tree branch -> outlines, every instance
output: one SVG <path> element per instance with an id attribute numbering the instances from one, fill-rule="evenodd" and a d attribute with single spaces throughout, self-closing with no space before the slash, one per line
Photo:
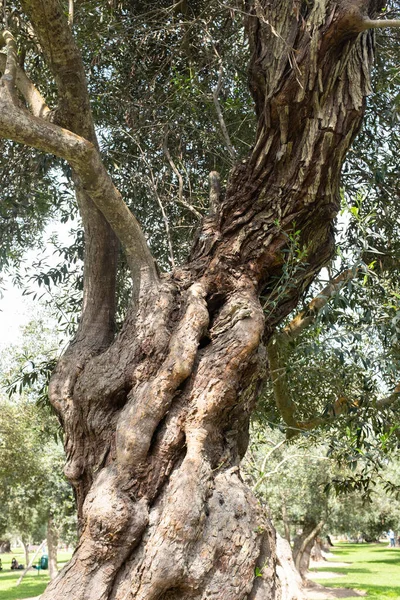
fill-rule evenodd
<path id="1" fill-rule="evenodd" d="M 105 217 L 124 247 L 137 291 L 139 290 L 141 274 L 144 276 L 143 283 L 151 284 L 158 280 L 156 267 L 138 222 L 125 203 L 114 185 L 103 164 L 98 150 L 92 143 L 69 131 L 30 114 L 10 100 L 8 93 L 8 85 L 5 87 L 2 79 L 0 91 L 0 132 L 1 136 L 55 155 L 68 161 L 79 178 L 84 190 Z"/>
<path id="2" fill-rule="evenodd" d="M 85 234 L 84 253 L 84 281 L 82 312 L 73 346 L 69 349 L 65 364 L 70 363 L 72 370 L 79 354 L 79 363 L 84 364 L 85 357 L 91 356 L 108 345 L 112 341 L 115 331 L 115 296 L 118 253 L 118 239 L 103 214 L 84 191 L 78 177 L 74 175 L 76 199 L 82 219 Z M 58 0 L 21 0 L 22 7 L 27 16 L 40 45 L 49 68 L 53 74 L 58 94 L 57 106 L 52 113 L 52 121 L 66 129 L 84 138 L 98 147 L 91 111 L 85 71 L 80 53 L 73 36 L 63 4 Z"/>
<path id="3" fill-rule="evenodd" d="M 80 135 L 96 145 L 97 143 L 92 116 L 85 72 L 79 50 L 76 44 L 61 2 L 57 0 L 22 0 L 21 4 L 29 19 L 37 36 L 47 62 L 54 76 L 58 92 L 58 105 L 54 112 L 54 119 L 56 123 Z"/>
<path id="4" fill-rule="evenodd" d="M 295 416 L 297 407 L 291 396 L 282 357 L 283 351 L 289 341 L 293 341 L 308 327 L 314 322 L 318 314 L 331 298 L 350 280 L 356 275 L 358 269 L 354 267 L 344 271 L 334 278 L 328 284 L 308 305 L 306 309 L 297 314 L 284 329 L 273 336 L 268 344 L 267 351 L 275 403 L 284 421 L 288 427 L 286 437 L 291 438 L 303 431 L 311 430 L 320 425 L 328 423 L 348 409 L 349 404 L 346 398 L 340 396 L 334 404 L 330 416 L 318 415 L 307 421 L 298 421 Z"/>
<path id="5" fill-rule="evenodd" d="M 220 64 L 218 75 L 218 81 L 216 86 L 213 91 L 213 99 L 218 118 L 225 142 L 230 156 L 233 161 L 236 160 L 236 151 L 231 141 L 229 134 L 223 115 L 221 107 L 219 100 L 219 95 L 221 91 L 222 86 L 222 82 L 223 70 L 222 64 Z"/>
<path id="6" fill-rule="evenodd" d="M 89 355 L 110 342 L 114 333 L 115 293 L 118 252 L 117 236 L 125 247 L 134 282 L 133 296 L 137 295 L 141 271 L 146 277 L 141 282 L 157 280 L 156 267 L 138 223 L 124 203 L 107 174 L 98 155 L 95 161 L 101 172 L 102 186 L 85 183 L 80 189 L 81 173 L 75 180 L 77 200 L 82 218 L 85 232 L 84 285 L 83 311 L 76 340 L 80 340 L 84 353 Z M 22 0 L 22 5 L 31 23 L 54 77 L 58 92 L 58 105 L 52 114 L 55 123 L 89 141 L 98 149 L 98 145 L 91 111 L 85 71 L 82 59 L 62 4 L 59 0 Z M 120 207 L 115 213 L 113 205 Z M 109 199 L 104 198 L 107 193 L 111 194 Z M 139 262 L 135 266 L 135 256 Z M 92 168 L 94 158 L 92 153 Z"/>
<path id="7" fill-rule="evenodd" d="M 342 289 L 346 283 L 355 277 L 358 271 L 358 267 L 352 267 L 339 274 L 336 278 L 332 279 L 324 289 L 308 304 L 307 308 L 296 315 L 284 329 L 280 333 L 276 334 L 280 336 L 287 342 L 292 341 L 296 338 L 308 327 L 313 323 L 321 310 L 328 302 L 328 301 Z"/>
<path id="8" fill-rule="evenodd" d="M 15 85 L 17 66 L 17 47 L 14 39 L 12 35 L 9 31 L 5 30 L 0 33 L 0 48 L 5 47 L 6 49 L 6 62 L 3 76 L 1 78 L 2 84 L 8 92 L 14 103 L 17 98 Z"/>
<path id="9" fill-rule="evenodd" d="M 185 207 L 193 213 L 198 219 L 202 218 L 202 214 L 183 198 L 183 179 L 181 174 L 177 168 L 172 158 L 168 148 L 168 134 L 166 134 L 164 138 L 163 145 L 163 151 L 173 171 L 177 177 L 178 181 L 178 196 L 180 204 Z"/>
<path id="10" fill-rule="evenodd" d="M 38 90 L 22 69 L 17 64 L 16 73 L 16 86 L 24 98 L 30 110 L 34 116 L 41 117 L 45 119 L 51 112 L 44 99 Z M 6 66 L 6 55 L 1 53 L 0 54 L 0 72 L 5 74 Z"/>
<path id="11" fill-rule="evenodd" d="M 74 0 L 69 0 L 69 9 L 68 20 L 68 24 L 72 27 L 74 19 Z"/>
<path id="12" fill-rule="evenodd" d="M 400 27 L 400 20 L 389 20 L 391 19 L 383 20 L 385 19 L 380 20 L 376 20 L 364 19 L 363 22 L 363 30 L 366 30 L 374 28 L 395 28 Z"/>

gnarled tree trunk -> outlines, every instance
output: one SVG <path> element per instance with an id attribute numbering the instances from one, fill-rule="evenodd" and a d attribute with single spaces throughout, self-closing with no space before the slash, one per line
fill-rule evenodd
<path id="1" fill-rule="evenodd" d="M 333 254 L 333 220 L 339 208 L 339 175 L 347 150 L 360 125 L 369 78 L 373 39 L 364 22 L 380 8 L 380 0 L 249 1 L 245 9 L 251 50 L 250 83 L 259 122 L 251 156 L 233 170 L 226 192 L 203 222 L 187 265 L 159 278 L 132 217 L 127 215 L 99 160 L 78 53 L 57 1 L 23 0 L 23 4 L 54 73 L 62 101 L 55 120 L 60 125 L 29 121 L 16 107 L 3 113 L 0 134 L 65 157 L 73 167 L 87 236 L 84 311 L 77 337 L 55 369 L 49 395 L 65 428 L 66 474 L 76 489 L 81 536 L 71 561 L 42 595 L 42 600 L 201 600 L 265 600 L 281 598 L 274 537 L 253 494 L 240 478 L 240 461 L 247 447 L 248 423 L 266 367 L 265 346 L 279 322 L 294 308 L 302 291 Z M 107 224 L 108 220 L 125 248 L 135 279 L 134 300 L 121 332 L 113 339 L 116 241 Z M 5 92 L 0 107 L 11 109 Z"/>

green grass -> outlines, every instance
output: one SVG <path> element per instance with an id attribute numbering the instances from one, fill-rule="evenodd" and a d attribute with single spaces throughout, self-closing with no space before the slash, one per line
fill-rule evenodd
<path id="1" fill-rule="evenodd" d="M 400 549 L 389 549 L 385 543 L 379 544 L 343 544 L 336 544 L 333 550 L 334 558 L 322 564 L 318 569 L 345 574 L 339 578 L 335 579 L 318 580 L 318 582 L 328 587 L 343 587 L 363 590 L 367 591 L 367 600 L 389 600 L 400 599 Z M 24 556 L 22 550 L 15 550 L 9 554 L 0 554 L 4 570 L 0 572 L 0 600 L 19 600 L 40 595 L 45 589 L 49 580 L 48 571 L 32 572 L 27 574 L 20 586 L 16 587 L 16 582 L 22 571 L 10 571 L 11 559 L 15 556 L 19 562 L 24 563 Z M 70 559 L 72 553 L 58 552 L 59 566 Z M 344 567 L 335 567 L 335 561 L 353 563 Z"/>
<path id="2" fill-rule="evenodd" d="M 23 571 L 11 571 L 10 568 L 12 558 L 15 557 L 19 563 L 25 564 L 25 558 L 22 549 L 17 549 L 8 554 L 0 554 L 2 561 L 3 570 L 0 573 L 0 600 L 22 600 L 26 598 L 34 597 L 40 595 L 45 589 L 49 581 L 48 571 L 32 571 L 27 573 L 20 585 L 16 588 L 16 583 Z M 58 552 L 58 564 L 59 568 L 70 559 L 72 553 Z M 38 554 L 38 559 L 41 557 Z"/>
<path id="3" fill-rule="evenodd" d="M 336 545 L 332 549 L 334 557 L 317 569 L 340 573 L 346 575 L 336 578 L 323 580 L 318 578 L 318 582 L 328 587 L 342 587 L 363 590 L 367 591 L 368 600 L 386 600 L 400 599 L 400 548 L 389 549 L 386 543 L 376 544 L 349 544 L 345 543 Z M 345 567 L 334 567 L 334 561 L 341 562 L 353 563 Z"/>

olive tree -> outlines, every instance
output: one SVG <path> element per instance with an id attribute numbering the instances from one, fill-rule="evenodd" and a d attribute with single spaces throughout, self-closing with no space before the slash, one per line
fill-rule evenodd
<path id="1" fill-rule="evenodd" d="M 194 235 L 188 260 L 161 274 L 138 221 L 126 203 L 101 155 L 84 66 L 72 29 L 72 10 L 58 0 L 22 0 L 20 4 L 30 44 L 43 55 L 52 78 L 46 99 L 19 65 L 17 36 L 4 29 L 0 39 L 6 53 L 1 54 L 0 136 L 55 156 L 69 165 L 85 234 L 83 307 L 77 333 L 56 367 L 49 386 L 49 396 L 64 429 L 67 462 L 65 472 L 76 493 L 81 540 L 70 563 L 50 585 L 42 598 L 94 600 L 212 598 L 231 600 L 279 598 L 281 591 L 275 572 L 274 537 L 251 490 L 242 481 L 239 468 L 248 443 L 248 424 L 266 368 L 266 347 L 277 326 L 296 305 L 301 294 L 334 251 L 333 221 L 339 209 L 340 168 L 362 121 L 374 51 L 373 29 L 399 23 L 377 19 L 385 5 L 382 0 L 249 1 L 227 8 L 242 13 L 249 46 L 249 86 L 254 102 L 256 123 L 254 142 L 246 157 L 231 168 L 226 189 L 222 189 L 215 174 L 211 177 L 210 205 Z M 118 247 L 122 246 L 131 277 L 131 301 L 120 330 L 115 330 Z M 217 91 L 214 97 L 221 128 L 223 124 Z M 182 46 L 190 36 L 190 26 L 182 34 Z M 299 250 L 295 256 L 289 251 L 294 239 Z M 225 131 L 227 150 L 234 157 Z"/>

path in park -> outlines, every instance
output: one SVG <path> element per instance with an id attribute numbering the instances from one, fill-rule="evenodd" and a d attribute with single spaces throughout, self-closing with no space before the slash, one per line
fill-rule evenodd
<path id="1" fill-rule="evenodd" d="M 303 589 L 304 590 L 307 600 L 333 600 L 339 598 L 343 598 L 360 597 L 365 596 L 365 592 L 344 588 L 327 588 L 318 584 L 313 584 Z"/>
<path id="2" fill-rule="evenodd" d="M 308 576 L 309 576 L 308 584 L 304 589 L 307 600 L 333 600 L 339 598 L 361 597 L 366 595 L 366 592 L 347 588 L 328 588 L 319 584 L 315 580 L 320 578 L 325 579 L 341 577 L 342 574 L 334 572 L 328 571 L 309 572 Z M 352 563 L 344 563 L 336 562 L 332 564 L 336 567 L 346 566 Z M 321 562 L 317 563 L 311 563 L 321 567 Z M 326 564 L 327 568 L 329 568 L 329 560 Z"/>

